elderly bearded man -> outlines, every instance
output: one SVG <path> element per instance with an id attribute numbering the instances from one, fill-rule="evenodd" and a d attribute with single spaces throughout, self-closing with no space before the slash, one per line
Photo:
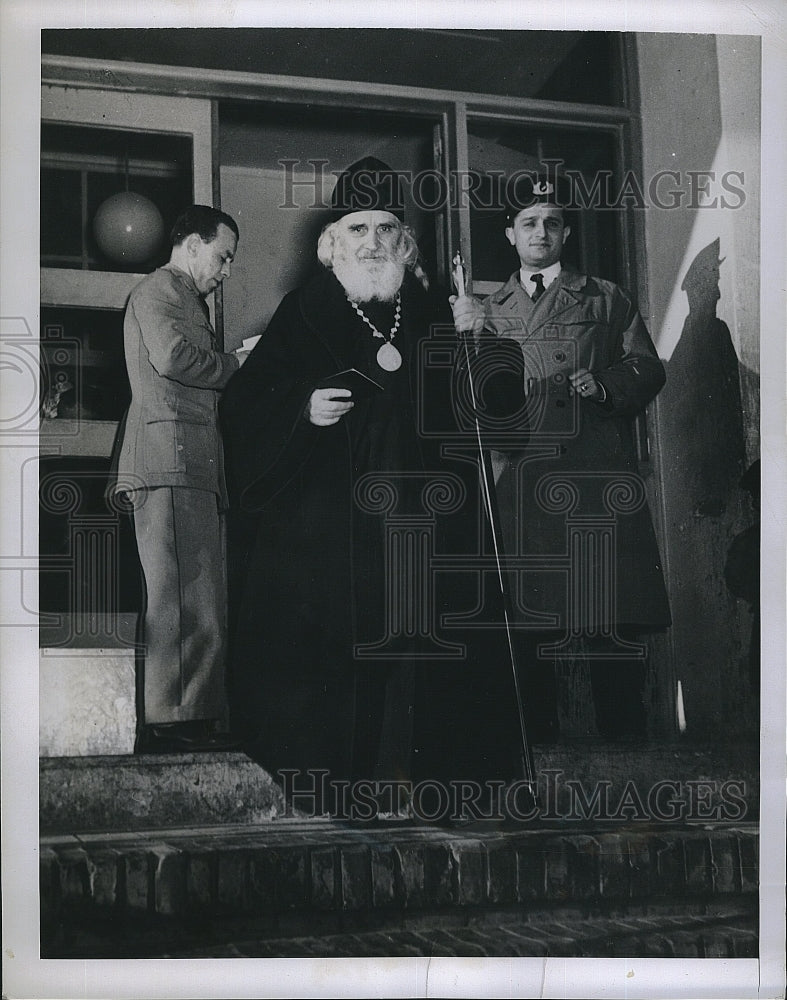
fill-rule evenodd
<path id="1" fill-rule="evenodd" d="M 367 473 L 389 474 L 398 492 L 397 513 L 418 512 L 425 475 L 441 467 L 416 426 L 417 341 L 427 336 L 440 311 L 426 289 L 413 234 L 403 224 L 392 192 L 390 168 L 369 157 L 340 177 L 333 197 L 336 218 L 320 235 L 317 254 L 325 269 L 309 283 L 285 297 L 243 370 L 231 381 L 221 405 L 235 510 L 231 563 L 231 603 L 235 623 L 230 682 L 232 725 L 250 756 L 271 771 L 326 769 L 332 778 L 405 779 L 410 773 L 415 681 L 429 670 L 413 648 L 387 660 L 355 658 L 354 646 L 379 640 L 385 631 L 386 610 L 383 518 L 362 511 L 355 494 L 358 480 Z M 365 397 L 330 382 L 333 374 L 354 368 L 375 380 L 384 390 Z"/>

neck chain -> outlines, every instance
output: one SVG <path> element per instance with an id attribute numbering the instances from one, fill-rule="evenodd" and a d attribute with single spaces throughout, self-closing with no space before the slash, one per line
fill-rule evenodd
<path id="1" fill-rule="evenodd" d="M 385 341 L 377 353 L 377 363 L 385 370 L 391 372 L 398 370 L 402 364 L 402 356 L 393 343 L 395 336 L 399 329 L 401 316 L 401 294 L 397 293 L 396 299 L 394 323 L 387 337 L 371 322 L 357 303 L 347 298 L 356 313 L 371 330 L 374 336 Z"/>
<path id="2" fill-rule="evenodd" d="M 400 325 L 401 313 L 401 294 L 397 292 L 396 299 L 394 323 L 387 337 L 380 331 L 376 327 L 365 314 L 358 304 L 358 303 L 350 299 L 347 299 L 357 314 L 372 331 L 373 336 L 384 340 L 393 341 Z"/>

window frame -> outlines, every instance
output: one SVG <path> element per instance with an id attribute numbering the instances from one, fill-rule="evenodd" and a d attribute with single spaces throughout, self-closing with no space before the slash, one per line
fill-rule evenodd
<path id="1" fill-rule="evenodd" d="M 636 166 L 635 115 L 632 111 L 634 40 L 621 35 L 619 63 L 622 79 L 615 82 L 623 97 L 620 105 L 595 105 L 396 86 L 319 78 L 294 77 L 223 70 L 189 68 L 115 61 L 104 63 L 81 57 L 42 55 L 42 81 L 45 87 L 68 85 L 68 94 L 79 94 L 86 112 L 92 105 L 95 116 L 106 112 L 97 105 L 107 101 L 111 112 L 104 121 L 119 127 L 119 115 L 129 122 L 130 102 L 142 100 L 161 109 L 174 97 L 210 103 L 212 112 L 199 135 L 211 149 L 197 148 L 198 132 L 195 132 L 195 201 L 207 196 L 217 206 L 220 198 L 216 150 L 218 105 L 222 101 L 262 101 L 415 115 L 434 118 L 437 133 L 436 152 L 441 161 L 438 167 L 448 181 L 451 172 L 469 170 L 467 131 L 469 119 L 494 119 L 511 123 L 603 130 L 613 135 L 619 176 Z M 457 205 L 446 210 L 441 280 L 447 277 L 447 263 L 459 249 L 471 269 L 469 207 Z M 619 271 L 623 284 L 643 291 L 633 252 L 637 228 L 631 213 L 621 212 L 618 221 Z M 212 188 L 200 191 L 196 167 L 207 159 L 213 174 Z M 179 120 L 177 131 L 187 131 Z"/>
<path id="2" fill-rule="evenodd" d="M 621 33 L 619 57 L 613 71 L 621 76 L 613 82 L 621 97 L 620 105 L 585 104 L 329 79 L 115 61 L 103 62 L 91 58 L 42 54 L 42 120 L 136 128 L 144 121 L 146 130 L 192 133 L 194 156 L 194 200 L 221 206 L 218 140 L 221 101 L 277 103 L 417 116 L 434 120 L 436 166 L 448 184 L 452 172 L 469 172 L 468 121 L 488 119 L 510 124 L 597 130 L 612 135 L 615 154 L 614 173 L 622 178 L 628 170 L 641 173 L 641 143 L 637 113 L 636 42 L 633 36 Z M 122 308 L 130 291 L 143 275 L 41 268 L 41 304 Z M 618 280 L 633 291 L 645 319 L 649 314 L 645 266 L 638 261 L 644 251 L 644 221 L 639 212 L 616 212 Z M 437 223 L 438 280 L 450 288 L 449 261 L 460 250 L 472 276 L 469 205 L 450 205 Z M 643 417 L 636 422 L 636 437 L 640 463 L 650 465 L 650 447 Z M 221 290 L 211 304 L 218 336 L 223 341 Z M 177 116 L 173 115 L 173 99 L 178 101 Z"/>
<path id="3" fill-rule="evenodd" d="M 121 130 L 184 134 L 191 137 L 193 154 L 193 197 L 196 202 L 210 202 L 213 193 L 211 105 L 209 101 L 177 97 L 178 105 L 173 105 L 174 95 L 143 93 L 75 86 L 64 87 L 43 73 L 41 122 L 106 127 Z M 41 306 L 73 306 L 87 308 L 122 309 L 131 290 L 145 275 L 133 272 L 95 271 L 72 268 L 41 267 Z M 86 79 L 97 72 L 85 65 Z"/>

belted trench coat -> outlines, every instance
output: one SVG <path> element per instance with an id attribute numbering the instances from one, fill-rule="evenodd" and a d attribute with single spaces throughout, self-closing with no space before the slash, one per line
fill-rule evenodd
<path id="1" fill-rule="evenodd" d="M 529 440 L 519 448 L 515 432 L 503 449 L 493 452 L 498 509 L 511 582 L 516 626 L 537 630 L 604 632 L 620 625 L 656 629 L 670 624 L 669 608 L 659 552 L 634 445 L 633 422 L 664 385 L 665 371 L 641 317 L 628 294 L 614 283 L 563 269 L 536 304 L 521 287 L 518 271 L 485 301 L 487 332 L 519 342 L 524 356 Z M 592 372 L 607 394 L 603 402 L 584 399 L 572 391 L 569 375 L 583 367 Z"/>

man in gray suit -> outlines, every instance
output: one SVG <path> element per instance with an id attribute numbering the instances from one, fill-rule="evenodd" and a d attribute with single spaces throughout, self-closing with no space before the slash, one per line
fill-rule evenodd
<path id="1" fill-rule="evenodd" d="M 194 205 L 180 215 L 171 234 L 172 250 L 169 262 L 142 280 L 131 293 L 124 320 L 125 358 L 133 395 L 122 438 L 115 491 L 126 493 L 132 507 L 137 544 L 144 577 L 146 601 L 143 623 L 145 655 L 139 701 L 136 752 L 175 752 L 226 748 L 227 739 L 218 729 L 225 714 L 224 663 L 226 648 L 226 594 L 221 511 L 226 504 L 222 446 L 217 423 L 217 396 L 248 355 L 244 353 L 228 354 L 219 349 L 205 300 L 230 273 L 239 235 L 235 221 L 227 214 L 208 206 Z"/>

